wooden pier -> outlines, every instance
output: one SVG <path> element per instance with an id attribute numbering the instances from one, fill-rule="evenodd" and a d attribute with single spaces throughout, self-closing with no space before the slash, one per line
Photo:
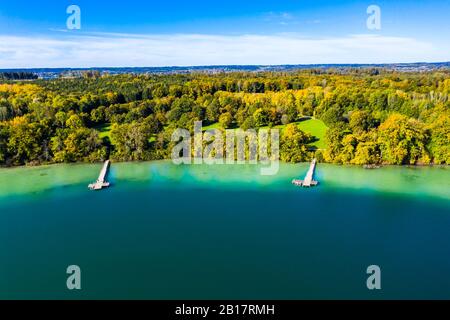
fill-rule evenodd
<path id="1" fill-rule="evenodd" d="M 312 161 L 309 169 L 304 179 L 305 180 L 301 180 L 295 179 L 291 182 L 295 185 L 301 187 L 309 187 L 316 186 L 318 185 L 318 181 L 313 180 L 314 176 L 315 168 L 317 163 L 316 159 L 312 159 L 314 160 Z"/>
<path id="2" fill-rule="evenodd" d="M 110 186 L 110 183 L 106 181 L 106 177 L 109 169 L 110 164 L 110 160 L 106 160 L 104 164 L 101 171 L 100 172 L 98 179 L 95 183 L 89 184 L 88 188 L 91 190 L 96 190 L 94 191 L 100 190 L 104 188 L 106 188 Z"/>

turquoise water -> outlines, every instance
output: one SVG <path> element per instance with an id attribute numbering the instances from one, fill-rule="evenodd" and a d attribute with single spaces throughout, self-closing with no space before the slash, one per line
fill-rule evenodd
<path id="1" fill-rule="evenodd" d="M 450 169 L 446 167 L 423 168 L 389 167 L 376 170 L 319 164 L 316 176 L 321 183 L 316 189 L 301 189 L 291 185 L 291 179 L 304 176 L 309 164 L 289 165 L 284 163 L 276 176 L 262 177 L 257 166 L 176 166 L 169 162 L 113 164 L 109 177 L 114 186 L 101 192 L 89 192 L 86 185 L 97 178 L 101 165 L 63 165 L 33 168 L 0 169 L 0 298 L 119 299 L 314 299 L 450 298 Z M 66 267 L 75 264 L 82 269 L 82 291 L 66 290 Z M 366 288 L 366 268 L 373 264 L 380 265 L 382 290 L 374 292 Z"/>

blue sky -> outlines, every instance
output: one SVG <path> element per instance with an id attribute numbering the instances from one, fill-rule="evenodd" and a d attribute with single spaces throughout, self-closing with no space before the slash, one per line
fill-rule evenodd
<path id="1" fill-rule="evenodd" d="M 53 67 L 134 66 L 250 64 L 367 63 L 433 61 L 450 61 L 450 1 L 335 1 L 269 0 L 187 1 L 137 1 L 47 0 L 35 1 L 16 0 L 0 2 L 0 68 Z M 81 30 L 68 30 L 66 26 L 66 8 L 73 3 L 81 8 Z M 366 25 L 368 5 L 377 4 L 381 10 L 381 30 L 369 30 Z"/>

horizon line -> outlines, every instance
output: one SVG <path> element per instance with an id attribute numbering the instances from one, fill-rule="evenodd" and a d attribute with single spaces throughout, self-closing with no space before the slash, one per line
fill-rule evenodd
<path id="1" fill-rule="evenodd" d="M 222 64 L 200 65 L 178 65 L 156 66 L 101 66 L 79 67 L 40 67 L 10 68 L 0 68 L 0 71 L 11 70 L 57 70 L 61 69 L 74 70 L 99 69 L 153 69 L 176 68 L 206 68 L 241 67 L 304 67 L 327 66 L 354 66 L 358 67 L 367 66 L 389 66 L 422 65 L 450 64 L 450 60 L 448 61 L 441 61 L 425 62 L 425 61 L 382 63 L 321 63 L 299 64 Z"/>

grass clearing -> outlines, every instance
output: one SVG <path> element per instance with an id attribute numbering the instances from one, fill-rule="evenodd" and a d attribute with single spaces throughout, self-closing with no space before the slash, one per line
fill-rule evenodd
<path id="1" fill-rule="evenodd" d="M 326 143 L 325 142 L 325 135 L 328 128 L 323 121 L 316 119 L 309 119 L 304 121 L 298 122 L 298 127 L 303 131 L 310 134 L 316 138 L 316 141 L 311 144 L 312 145 L 319 149 L 326 149 L 327 147 Z"/>
<path id="2" fill-rule="evenodd" d="M 325 140 L 325 135 L 328 128 L 323 121 L 317 119 L 311 118 L 305 118 L 307 119 L 295 122 L 293 124 L 297 124 L 298 128 L 306 133 L 307 133 L 314 137 L 316 141 L 310 144 L 310 145 L 319 149 L 326 149 L 327 147 Z M 278 129 L 282 131 L 287 125 L 278 125 L 273 127 L 274 129 Z M 264 127 L 264 129 L 268 129 L 270 127 Z"/>
<path id="3" fill-rule="evenodd" d="M 299 129 L 309 134 L 315 138 L 315 141 L 310 144 L 313 147 L 320 149 L 326 149 L 327 147 L 325 140 L 325 135 L 328 128 L 322 120 L 311 118 L 306 118 L 297 122 L 293 122 L 299 127 Z M 213 123 L 203 127 L 203 131 L 211 129 L 220 129 L 221 127 L 219 123 Z M 273 127 L 274 129 L 278 129 L 281 131 L 287 126 L 285 125 L 278 125 Z M 267 125 L 266 127 L 261 127 L 261 129 L 270 129 Z"/>
<path id="4" fill-rule="evenodd" d="M 216 122 L 218 123 L 213 123 L 209 125 L 205 126 L 202 127 L 202 129 L 203 131 L 215 129 L 219 129 L 221 128 L 220 123 Z"/>

